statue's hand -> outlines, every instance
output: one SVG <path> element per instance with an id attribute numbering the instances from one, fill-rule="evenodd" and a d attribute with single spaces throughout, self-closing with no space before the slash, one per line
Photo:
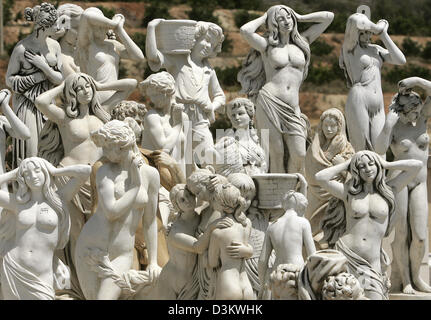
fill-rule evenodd
<path id="1" fill-rule="evenodd" d="M 227 252 L 230 257 L 235 259 L 250 258 L 253 254 L 253 248 L 249 246 L 242 244 L 244 243 L 232 241 L 230 245 L 226 247 Z"/>
<path id="2" fill-rule="evenodd" d="M 154 28 L 158 26 L 161 22 L 165 20 L 166 19 L 154 19 L 148 23 L 147 28 L 150 27 Z"/>
<path id="3" fill-rule="evenodd" d="M 398 89 L 400 93 L 404 94 L 408 91 L 412 89 L 413 87 L 417 86 L 420 78 L 416 77 L 408 77 L 410 78 L 406 78 L 398 82 Z"/>
<path id="4" fill-rule="evenodd" d="M 153 264 L 149 264 L 146 270 L 147 272 L 148 270 L 149 278 L 150 282 L 155 282 L 158 278 L 162 269 L 160 266 L 155 263 L 151 263 Z"/>

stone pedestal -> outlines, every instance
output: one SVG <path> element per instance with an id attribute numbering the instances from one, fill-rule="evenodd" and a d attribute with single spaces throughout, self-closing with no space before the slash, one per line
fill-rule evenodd
<path id="1" fill-rule="evenodd" d="M 258 207 L 260 209 L 282 209 L 282 200 L 286 193 L 291 190 L 295 190 L 298 181 L 297 177 L 291 174 L 260 174 L 258 175 L 253 175 L 252 177 L 255 182 L 257 191 L 257 198 L 259 202 Z"/>

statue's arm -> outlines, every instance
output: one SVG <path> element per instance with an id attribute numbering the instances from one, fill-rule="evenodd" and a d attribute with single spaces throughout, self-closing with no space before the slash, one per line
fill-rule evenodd
<path id="1" fill-rule="evenodd" d="M 256 32 L 256 31 L 260 26 L 265 24 L 267 19 L 267 12 L 264 15 L 245 24 L 240 28 L 240 33 L 243 38 L 247 41 L 250 46 L 260 52 L 264 52 L 268 45 L 267 40 Z"/>
<path id="2" fill-rule="evenodd" d="M 321 12 L 316 12 L 304 15 L 296 14 L 298 22 L 315 23 L 302 33 L 302 36 L 306 38 L 310 44 L 316 40 L 329 26 L 332 22 L 334 18 L 334 13 L 326 11 L 319 11 Z"/>

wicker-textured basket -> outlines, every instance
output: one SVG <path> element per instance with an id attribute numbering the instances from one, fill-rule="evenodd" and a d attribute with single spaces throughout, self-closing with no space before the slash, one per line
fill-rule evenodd
<path id="1" fill-rule="evenodd" d="M 189 53 L 194 44 L 195 40 L 195 29 L 197 22 L 193 20 L 163 20 L 156 28 L 156 39 L 158 48 L 162 53 L 173 54 L 184 54 Z"/>
<path id="2" fill-rule="evenodd" d="M 252 177 L 255 182 L 257 189 L 258 208 L 263 209 L 282 209 L 282 200 L 286 193 L 291 190 L 295 190 L 298 181 L 297 177 L 296 177 L 291 174 L 261 174 L 257 175 L 253 175 Z"/>

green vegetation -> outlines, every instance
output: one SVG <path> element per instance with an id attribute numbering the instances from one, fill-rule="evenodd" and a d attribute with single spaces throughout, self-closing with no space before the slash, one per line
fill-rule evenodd
<path id="1" fill-rule="evenodd" d="M 246 10 L 245 9 L 241 9 L 234 12 L 234 17 L 235 25 L 239 28 L 246 23 L 255 19 L 259 17 L 260 15 L 252 13 L 250 13 Z"/>
<path id="2" fill-rule="evenodd" d="M 408 37 L 405 37 L 402 43 L 402 50 L 406 57 L 407 56 L 420 56 L 422 50 L 422 46 L 415 41 Z"/>
<path id="3" fill-rule="evenodd" d="M 241 66 L 236 66 L 238 67 L 232 66 L 234 67 L 227 67 L 222 69 L 217 67 L 214 68 L 218 79 L 222 88 L 229 91 L 239 91 L 241 88 L 239 83 L 237 80 L 237 75 L 241 68 Z"/>
<path id="4" fill-rule="evenodd" d="M 148 3 L 145 7 L 145 16 L 141 23 L 142 27 L 146 27 L 151 20 L 158 18 L 168 19 L 172 19 L 171 15 L 169 13 L 169 6 L 168 1 L 157 1 L 151 0 L 153 1 L 146 1 L 146 3 Z"/>
<path id="5" fill-rule="evenodd" d="M 101 5 L 96 7 L 101 10 L 103 12 L 104 16 L 110 19 L 112 19 L 115 14 L 116 14 L 115 10 L 111 8 L 107 8 Z"/>
<path id="6" fill-rule="evenodd" d="M 334 47 L 326 42 L 318 39 L 312 43 L 310 47 L 312 54 L 312 55 L 321 56 L 325 56 L 329 54 L 333 51 Z"/>

